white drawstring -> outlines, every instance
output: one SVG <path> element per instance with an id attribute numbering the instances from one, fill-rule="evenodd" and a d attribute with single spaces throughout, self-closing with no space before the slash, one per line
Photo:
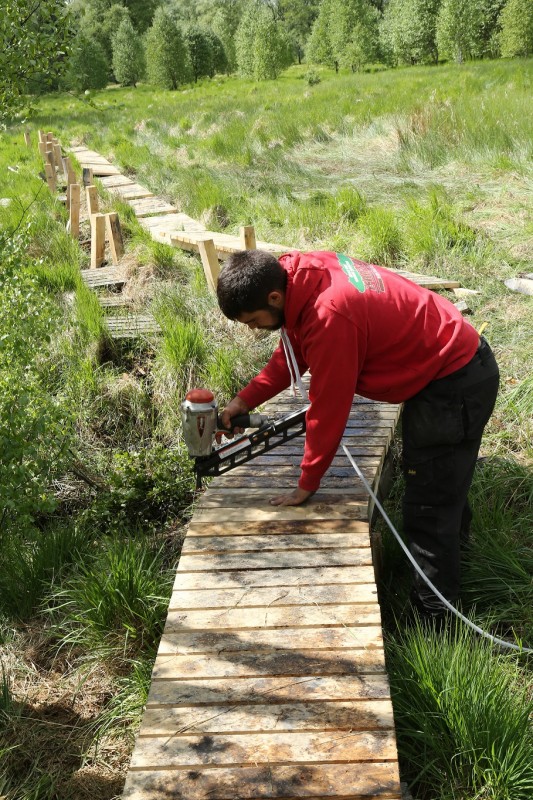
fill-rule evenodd
<path id="1" fill-rule="evenodd" d="M 309 399 L 307 391 L 302 381 L 294 351 L 288 335 L 285 329 L 281 328 L 281 339 L 283 346 L 286 360 L 291 380 L 291 394 L 296 397 L 295 382 L 303 399 L 308 403 Z"/>

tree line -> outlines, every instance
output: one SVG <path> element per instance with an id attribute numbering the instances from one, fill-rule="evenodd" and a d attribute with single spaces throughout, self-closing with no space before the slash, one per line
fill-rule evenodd
<path id="1" fill-rule="evenodd" d="M 0 22 L 0 102 L 5 110 L 16 106 L 22 95 L 63 88 L 79 91 L 102 88 L 111 81 L 131 87 L 142 79 L 168 90 L 219 73 L 236 73 L 255 80 L 274 79 L 291 63 L 302 61 L 358 71 L 376 63 L 388 67 L 485 58 L 524 56 L 533 54 L 533 2 L 527 0 L 73 0 L 3 0 L 4 12 Z"/>

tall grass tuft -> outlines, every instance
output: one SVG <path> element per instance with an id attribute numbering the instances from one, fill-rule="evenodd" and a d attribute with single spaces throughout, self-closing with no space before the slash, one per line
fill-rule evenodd
<path id="1" fill-rule="evenodd" d="M 113 661 L 135 658 L 140 652 L 150 653 L 154 650 L 161 634 L 171 585 L 170 571 L 162 571 L 162 551 L 153 552 L 147 541 L 123 540 L 117 539 L 108 540 L 103 549 L 80 564 L 77 573 L 69 579 L 61 590 L 50 597 L 53 615 L 58 616 L 57 629 L 62 646 L 77 646 L 93 656 L 98 655 Z"/>
<path id="2" fill-rule="evenodd" d="M 366 238 L 364 245 L 364 257 L 374 263 L 390 266 L 397 262 L 401 254 L 403 245 L 401 232 L 397 222 L 395 213 L 391 210 L 375 206 L 369 209 L 360 217 L 359 224 Z"/>
<path id="3" fill-rule="evenodd" d="M 528 800 L 533 794 L 533 737 L 530 720 L 533 709 L 533 700 L 520 672 L 515 656 L 494 655 L 489 642 L 478 638 L 464 626 L 446 634 L 432 631 L 425 627 L 415 627 L 389 644 L 389 663 L 400 758 L 404 773 L 415 796 L 436 800 L 483 798 L 494 800 Z"/>

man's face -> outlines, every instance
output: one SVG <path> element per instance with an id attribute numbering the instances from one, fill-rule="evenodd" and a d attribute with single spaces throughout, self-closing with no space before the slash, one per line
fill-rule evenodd
<path id="1" fill-rule="evenodd" d="M 252 330 L 260 329 L 261 330 L 269 330 L 273 331 L 281 328 L 285 320 L 283 310 L 269 303 L 266 309 L 262 309 L 252 312 L 243 312 L 237 319 L 237 321 L 248 326 Z"/>

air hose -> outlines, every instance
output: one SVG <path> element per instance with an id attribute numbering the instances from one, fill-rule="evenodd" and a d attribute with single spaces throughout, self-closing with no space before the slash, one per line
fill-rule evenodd
<path id="1" fill-rule="evenodd" d="M 478 634 L 490 640 L 492 643 L 504 648 L 515 650 L 522 654 L 533 654 L 533 649 L 517 645 L 498 638 L 489 633 L 478 626 L 465 616 L 449 602 L 426 576 L 411 554 L 409 550 L 401 538 L 388 516 L 377 497 L 362 473 L 359 467 L 351 455 L 347 447 L 343 444 L 343 449 L 353 468 L 363 484 L 370 497 L 372 498 L 381 514 L 404 552 L 416 571 L 447 609 Z"/>

